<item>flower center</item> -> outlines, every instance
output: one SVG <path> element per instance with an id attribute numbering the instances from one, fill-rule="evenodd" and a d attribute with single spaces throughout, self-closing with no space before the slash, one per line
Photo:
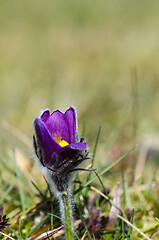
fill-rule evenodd
<path id="1" fill-rule="evenodd" d="M 60 136 L 56 136 L 55 139 L 55 140 L 61 147 L 65 147 L 66 146 L 70 144 L 66 141 L 64 140 L 63 139 L 62 141 Z"/>

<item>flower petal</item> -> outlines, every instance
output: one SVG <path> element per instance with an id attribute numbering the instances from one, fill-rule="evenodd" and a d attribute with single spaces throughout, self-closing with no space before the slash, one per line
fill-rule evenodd
<path id="1" fill-rule="evenodd" d="M 70 136 L 69 127 L 65 117 L 63 113 L 58 110 L 55 110 L 47 119 L 47 121 L 45 121 L 45 125 L 47 128 L 52 138 L 61 138 L 61 140 L 65 140 L 66 142 L 70 143 Z"/>
<path id="2" fill-rule="evenodd" d="M 70 107 L 65 113 L 64 115 L 68 125 L 69 133 L 70 140 L 69 143 L 73 143 L 75 141 L 76 125 L 77 124 L 76 121 L 76 112 L 74 108 L 72 107 Z"/>
<path id="3" fill-rule="evenodd" d="M 48 108 L 47 110 L 46 110 L 42 113 L 41 118 L 44 123 L 47 121 L 50 116 L 50 112 Z"/>
<path id="4" fill-rule="evenodd" d="M 86 142 L 79 142 L 77 143 L 73 143 L 68 145 L 67 147 L 69 147 L 73 149 L 86 149 L 87 145 Z"/>
<path id="5" fill-rule="evenodd" d="M 37 117 L 34 121 L 34 125 L 35 129 L 37 143 L 39 150 L 40 148 L 42 160 L 46 165 L 52 165 L 53 163 L 52 157 L 54 152 L 56 152 L 62 148 L 61 146 L 54 141 L 51 137 L 42 120 L 38 118 Z"/>

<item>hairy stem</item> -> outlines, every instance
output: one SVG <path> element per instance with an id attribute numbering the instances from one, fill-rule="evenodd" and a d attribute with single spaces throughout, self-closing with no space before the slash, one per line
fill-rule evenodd
<path id="1" fill-rule="evenodd" d="M 72 223 L 72 211 L 70 195 L 69 190 L 66 192 L 62 192 L 61 195 L 61 199 L 60 203 L 61 207 L 61 213 L 63 218 L 65 222 L 65 232 L 66 240 L 73 240 Z"/>

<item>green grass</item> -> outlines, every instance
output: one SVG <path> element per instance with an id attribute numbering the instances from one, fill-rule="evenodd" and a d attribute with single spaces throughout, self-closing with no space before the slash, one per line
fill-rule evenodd
<path id="1" fill-rule="evenodd" d="M 77 225 L 76 230 L 77 238 L 81 237 L 85 232 L 89 239 L 94 239 L 94 233 L 90 227 L 92 217 L 88 213 L 89 209 L 99 210 L 101 211 L 99 216 L 109 216 L 110 209 L 112 206 L 112 199 L 114 195 L 114 188 L 118 180 L 122 181 L 123 188 L 123 194 L 120 195 L 120 208 L 126 223 L 125 223 L 119 219 L 114 226 L 114 229 L 108 229 L 106 224 L 104 229 L 98 229 L 98 234 L 96 239 L 99 239 L 101 233 L 101 238 L 108 239 L 129 239 L 142 239 L 143 235 L 147 239 L 158 231 L 158 224 L 152 209 L 159 208 L 155 201 L 155 196 L 151 193 L 155 190 L 157 198 L 157 192 L 155 188 L 157 189 L 157 173 L 153 174 L 153 172 L 149 166 L 152 176 L 152 180 L 148 181 L 144 175 L 136 182 L 129 183 L 129 164 L 125 163 L 127 167 L 124 172 L 120 165 L 130 156 L 131 152 L 134 152 L 134 148 L 132 148 L 102 170 L 97 170 L 96 174 L 89 172 L 89 179 L 85 173 L 78 175 L 78 180 L 81 184 L 80 191 L 77 191 L 75 195 L 75 202 L 78 208 L 82 208 L 82 212 L 80 209 L 80 214 L 76 213 L 75 222 L 80 219 L 83 224 L 83 230 L 79 230 L 79 225 Z M 39 235 L 51 229 L 55 229 L 60 226 L 58 212 L 58 206 L 57 202 L 53 200 L 49 193 L 49 189 L 46 180 L 45 182 L 41 176 L 33 185 L 25 186 L 26 179 L 25 175 L 39 175 L 39 171 L 37 167 L 32 167 L 33 172 L 31 174 L 27 168 L 24 176 L 18 166 L 18 159 L 13 170 L 11 171 L 2 164 L 3 172 L 2 176 L 1 203 L 5 202 L 5 210 L 10 218 L 10 226 L 5 229 L 4 233 L 15 239 L 26 239 L 27 236 L 30 239 L 34 239 Z M 134 209 L 134 214 L 128 223 L 126 208 L 130 209 Z M 108 194 L 105 189 L 105 186 L 111 186 L 111 192 L 113 193 Z M 94 155 L 98 153 L 97 141 L 96 140 Z M 100 199 L 100 190 L 104 193 L 105 198 Z M 99 194 L 95 196 L 94 188 L 95 189 L 99 190 Z M 13 184 L 9 186 L 10 179 L 14 180 Z M 100 217 L 95 220 L 91 224 L 96 224 Z M 87 187 L 87 191 L 83 192 L 84 187 Z M 93 197 L 95 202 L 90 199 L 92 194 Z M 73 186 L 77 189 L 77 183 Z M 9 185 L 6 192 L 4 189 Z M 35 219 L 39 219 L 37 224 Z M 16 157 L 15 151 L 13 157 Z M 98 159 L 94 159 L 95 163 Z M 11 165 L 8 161 L 7 165 Z M 32 186 L 35 188 L 33 192 Z M 50 219 L 48 214 L 52 217 Z M 87 203 L 91 200 L 90 204 Z M 96 186 L 93 188 L 90 186 Z M 52 218 L 54 215 L 55 219 Z"/>
<path id="2" fill-rule="evenodd" d="M 159 2 L 156 0 L 152 2 L 148 1 L 96 1 L 84 0 L 77 2 L 72 0 L 60 1 L 43 0 L 28 2 L 16 0 L 12 2 L 2 0 L 0 11 L 0 87 L 1 91 L 0 98 L 0 205 L 5 204 L 5 212 L 10 219 L 10 226 L 3 231 L 15 239 L 24 239 L 33 234 L 33 239 L 50 229 L 55 230 L 60 224 L 58 218 L 58 204 L 50 193 L 47 183 L 41 176 L 39 169 L 35 166 L 32 151 L 33 119 L 40 114 L 41 110 L 46 108 L 63 110 L 72 105 L 77 108 L 79 123 L 79 130 L 86 139 L 92 155 L 92 160 L 87 162 L 92 167 L 97 169 L 96 174 L 92 172 L 79 173 L 75 178 L 79 183 L 74 183 L 75 199 L 76 205 L 80 207 L 81 213 L 75 210 L 76 233 L 80 239 L 86 231 L 87 239 L 94 239 L 93 233 L 88 223 L 94 216 L 90 209 L 100 209 L 100 217 L 109 217 L 113 199 L 115 195 L 117 182 L 121 181 L 120 192 L 120 207 L 123 217 L 127 220 L 126 209 L 135 210 L 129 222 L 152 240 L 158 239 L 159 234 L 155 235 L 159 230 L 157 218 L 159 219 L 159 203 L 158 199 L 159 167 L 159 123 L 158 104 L 159 100 L 158 83 L 159 74 L 158 61 L 159 46 L 158 42 L 159 36 L 158 25 L 159 17 L 158 12 Z M 113 229 L 99 229 L 100 238 L 109 239 L 146 239 L 134 228 L 118 218 Z M 95 189 L 103 193 L 107 198 L 102 197 Z M 105 187 L 110 188 L 110 194 L 106 191 Z M 79 226 L 78 220 L 84 223 Z"/>

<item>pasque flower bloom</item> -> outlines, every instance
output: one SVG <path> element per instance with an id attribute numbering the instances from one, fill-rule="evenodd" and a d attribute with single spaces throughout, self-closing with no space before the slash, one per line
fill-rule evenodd
<path id="1" fill-rule="evenodd" d="M 49 110 L 45 110 L 42 114 L 40 118 L 35 118 L 34 122 L 35 134 L 33 138 L 33 143 L 36 155 L 42 169 L 43 174 L 48 178 L 49 182 L 52 181 L 54 186 L 58 191 L 62 192 L 67 190 L 70 181 L 72 176 L 72 172 L 79 170 L 84 170 L 86 169 L 76 168 L 81 162 L 89 158 L 88 156 L 87 145 L 83 138 L 79 141 L 78 137 L 77 122 L 76 113 L 75 108 L 71 107 L 64 113 L 58 110 L 54 111 L 51 115 Z"/>

